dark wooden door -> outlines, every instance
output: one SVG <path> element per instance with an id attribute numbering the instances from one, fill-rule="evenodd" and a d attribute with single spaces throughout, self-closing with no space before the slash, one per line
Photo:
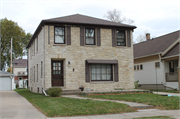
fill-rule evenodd
<path id="1" fill-rule="evenodd" d="M 52 65 L 51 63 L 52 69 L 52 86 L 64 86 L 63 76 L 64 78 L 63 73 L 63 61 L 52 61 Z"/>

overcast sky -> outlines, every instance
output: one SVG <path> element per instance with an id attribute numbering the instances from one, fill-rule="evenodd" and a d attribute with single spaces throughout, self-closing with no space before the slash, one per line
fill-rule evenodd
<path id="1" fill-rule="evenodd" d="M 12 20 L 18 23 L 18 25 L 24 29 L 26 33 L 29 32 L 33 34 L 39 24 L 41 20 L 46 19 L 64 16 L 75 14 L 77 13 L 94 17 L 105 19 L 104 14 L 109 10 L 117 9 L 122 12 L 122 14 L 128 18 L 133 19 L 137 27 L 134 31 L 133 36 L 135 41 L 139 34 L 143 34 L 145 30 L 148 30 L 152 37 L 157 37 L 161 35 L 176 31 L 180 29 L 180 0 L 87 0 L 89 1 L 83 0 L 0 0 L 1 16 L 0 14 L 1 19 L 6 17 L 7 19 Z"/>

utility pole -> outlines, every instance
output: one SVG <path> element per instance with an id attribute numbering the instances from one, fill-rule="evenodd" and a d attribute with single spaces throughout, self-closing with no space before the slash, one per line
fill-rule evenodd
<path id="1" fill-rule="evenodd" d="M 10 73 L 12 73 L 12 42 L 13 38 L 11 38 L 11 62 L 10 69 Z"/>

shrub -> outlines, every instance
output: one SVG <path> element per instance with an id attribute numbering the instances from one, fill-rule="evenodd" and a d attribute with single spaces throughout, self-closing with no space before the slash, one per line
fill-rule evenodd
<path id="1" fill-rule="evenodd" d="M 61 95 L 62 91 L 62 89 L 60 88 L 49 88 L 47 91 L 49 96 L 54 97 L 59 97 Z"/>
<path id="2" fill-rule="evenodd" d="M 139 80 L 138 80 L 134 82 L 135 88 L 136 90 L 138 87 Z"/>
<path id="3" fill-rule="evenodd" d="M 30 89 L 28 88 L 27 87 L 26 91 L 30 92 Z"/>

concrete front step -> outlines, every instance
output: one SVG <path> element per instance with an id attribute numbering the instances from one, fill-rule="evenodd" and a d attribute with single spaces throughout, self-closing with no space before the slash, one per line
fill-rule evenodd
<path id="1" fill-rule="evenodd" d="M 62 92 L 73 92 L 82 91 L 80 89 L 62 89 Z"/>
<path id="2" fill-rule="evenodd" d="M 76 95 L 81 94 L 81 92 L 62 92 L 62 95 Z"/>
<path id="3" fill-rule="evenodd" d="M 62 95 L 77 95 L 81 93 L 82 93 L 80 89 L 63 89 L 62 91 Z"/>

